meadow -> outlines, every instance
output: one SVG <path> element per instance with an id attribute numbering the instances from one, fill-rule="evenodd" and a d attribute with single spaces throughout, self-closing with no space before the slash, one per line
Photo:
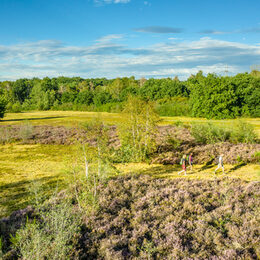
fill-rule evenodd
<path id="1" fill-rule="evenodd" d="M 35 196 L 34 191 L 36 186 L 41 187 L 42 197 L 51 195 L 57 189 L 59 190 L 66 186 L 72 179 L 73 167 L 84 169 L 84 159 L 82 150 L 80 145 L 75 144 L 71 145 L 41 144 L 25 144 L 15 142 L 10 144 L 1 145 L 0 163 L 0 215 L 4 216 L 9 214 L 14 210 L 22 208 L 31 203 Z M 65 111 L 36 111 L 38 112 L 9 113 L 0 121 L 0 125 L 18 125 L 26 123 L 33 125 L 44 125 L 74 127 L 81 127 L 82 124 L 90 121 L 94 118 L 99 118 L 107 124 L 116 125 L 124 122 L 125 116 L 121 114 L 111 113 L 83 112 Z M 142 163 L 118 163 L 114 166 L 123 174 L 138 173 L 150 175 L 157 178 L 166 178 L 209 179 L 224 178 L 221 173 L 214 175 L 214 169 L 215 165 L 204 165 L 200 164 L 194 166 L 194 171 L 186 176 L 180 176 L 176 174 L 180 169 L 180 165 L 169 165 Z M 245 164 L 241 163 L 236 165 L 225 165 L 228 177 L 235 178 L 240 178 L 247 181 L 260 181 L 260 169 L 259 165 L 253 164 Z M 189 124 L 193 122 L 197 122 L 202 124 L 208 122 L 209 120 L 203 119 L 180 117 L 160 117 L 159 125 L 178 124 Z M 218 124 L 231 127 L 236 120 L 210 120 L 213 124 Z M 260 135 L 260 119 L 243 119 L 247 122 L 253 125 Z"/>
<path id="2" fill-rule="evenodd" d="M 241 144 L 228 142 L 217 144 L 213 143 L 199 144 L 198 151 L 193 146 L 197 144 L 190 131 L 192 124 L 209 126 L 214 131 L 219 126 L 229 129 L 235 127 L 239 120 L 209 120 L 200 118 L 178 117 L 166 117 L 154 118 L 158 129 L 156 140 L 159 151 L 150 146 L 156 159 L 162 159 L 161 163 L 140 156 L 137 163 L 130 154 L 134 152 L 138 154 L 139 150 L 131 150 L 128 143 L 132 139 L 126 139 L 125 150 L 118 150 L 119 137 L 116 129 L 129 124 L 127 114 L 65 111 L 33 111 L 20 113 L 8 113 L 0 122 L 0 255 L 7 259 L 33 259 L 36 253 L 39 259 L 58 259 L 62 256 L 71 259 L 96 259 L 100 258 L 133 259 L 141 258 L 150 259 L 185 259 L 191 256 L 205 258 L 212 256 L 254 259 L 259 255 L 257 236 L 257 219 L 260 173 L 258 144 L 254 143 Z M 192 172 L 188 168 L 187 175 L 177 175 L 181 168 L 179 159 L 184 149 L 193 149 L 197 154 Z M 212 148 L 227 151 L 226 158 L 230 163 L 225 163 L 225 175 L 221 171 L 214 173 L 216 166 L 212 160 Z M 243 121 L 252 126 L 260 137 L 260 119 L 244 118 Z M 140 136 L 139 142 L 143 142 L 146 132 Z M 86 173 L 86 157 L 90 164 Z M 249 212 L 245 212 L 245 207 L 250 204 Z M 138 122 L 146 126 L 148 121 Z M 165 164 L 165 157 L 169 158 L 169 163 Z M 248 223 L 238 227 L 236 223 Z M 182 201 L 183 207 L 179 204 L 176 200 Z M 243 234 L 244 240 L 236 233 Z M 126 135 L 122 138 L 130 138 Z"/>
<path id="3" fill-rule="evenodd" d="M 12 125 L 24 123 L 26 121 L 30 122 L 33 125 L 41 125 L 64 126 L 80 126 L 80 124 L 90 121 L 94 118 L 99 118 L 107 124 L 119 124 L 125 120 L 125 115 L 121 113 L 94 112 L 67 111 L 31 111 L 33 112 L 11 113 L 7 113 L 4 118 L 0 121 L 0 125 Z M 219 120 L 189 117 L 183 117 L 178 116 L 174 117 L 160 117 L 159 125 L 165 125 L 172 124 L 180 122 L 188 124 L 195 122 L 201 124 L 210 122 L 217 125 L 223 125 L 228 127 L 232 127 L 232 125 L 239 119 L 229 119 Z M 242 118 L 242 120 L 253 125 L 255 130 L 260 138 L 260 118 Z"/>

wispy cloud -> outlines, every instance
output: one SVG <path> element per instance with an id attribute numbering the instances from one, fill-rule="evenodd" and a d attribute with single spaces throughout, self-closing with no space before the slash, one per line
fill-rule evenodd
<path id="1" fill-rule="evenodd" d="M 199 33 L 204 34 L 212 34 L 217 35 L 229 33 L 229 32 L 220 31 L 214 30 L 209 30 L 211 29 L 207 30 L 204 30 L 199 32 Z"/>
<path id="2" fill-rule="evenodd" d="M 111 3 L 117 4 L 121 4 L 119 3 L 124 4 L 128 3 L 132 0 L 95 0 L 93 1 L 97 4 L 113 4 Z"/>
<path id="3" fill-rule="evenodd" d="M 118 40 L 123 39 L 124 36 L 121 34 L 109 34 L 111 35 L 107 35 L 100 38 L 95 41 L 100 42 L 110 42 L 114 40 Z"/>
<path id="4" fill-rule="evenodd" d="M 254 33 L 260 33 L 260 27 L 254 27 L 252 28 L 236 29 L 237 30 L 227 31 L 221 31 L 209 29 L 200 31 L 199 33 L 204 34 L 210 35 L 227 34 L 237 34 Z"/>
<path id="5" fill-rule="evenodd" d="M 183 32 L 183 29 L 179 28 L 170 27 L 158 26 L 149 26 L 145 27 L 135 28 L 133 30 L 137 32 L 154 33 L 158 33 L 162 34 L 169 33 L 179 33 Z"/>
<path id="6" fill-rule="evenodd" d="M 172 77 L 177 75 L 181 78 L 186 78 L 191 74 L 195 74 L 198 70 L 202 70 L 206 73 L 212 72 L 219 73 L 223 73 L 227 64 L 230 73 L 247 72 L 252 64 L 260 64 L 260 46 L 244 44 L 234 42 L 215 40 L 205 37 L 193 42 L 181 41 L 171 41 L 167 43 L 162 43 L 139 48 L 133 48 L 125 44 L 118 43 L 119 36 L 113 36 L 109 35 L 102 38 L 93 44 L 88 46 L 68 46 L 58 41 L 51 40 L 19 44 L 10 46 L 6 45 L 0 45 L 0 80 L 15 79 L 24 77 L 65 76 L 98 77 L 103 77 L 112 78 L 120 76 L 153 77 Z"/>

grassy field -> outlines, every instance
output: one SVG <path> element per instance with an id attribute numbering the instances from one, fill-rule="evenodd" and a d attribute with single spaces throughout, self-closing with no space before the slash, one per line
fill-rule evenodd
<path id="1" fill-rule="evenodd" d="M 78 146 L 52 145 L 31 145 L 9 144 L 1 146 L 0 161 L 0 217 L 9 214 L 13 211 L 24 207 L 32 202 L 35 198 L 35 192 L 40 193 L 36 196 L 48 196 L 61 189 L 69 183 L 73 181 L 73 168 L 83 169 L 84 165 L 84 161 L 83 154 Z M 120 164 L 116 165 L 117 169 L 123 174 L 134 174 L 139 173 L 144 174 L 148 174 L 156 178 L 177 178 L 200 179 L 210 179 L 230 177 L 231 178 L 239 178 L 249 181 L 260 181 L 260 165 L 226 165 L 226 175 L 222 175 L 220 170 L 215 176 L 214 171 L 215 165 L 206 166 L 200 165 L 195 165 L 193 172 L 188 172 L 187 176 L 177 174 L 181 167 L 178 165 L 163 165 L 155 164 L 151 165 L 144 163 L 132 163 L 128 164 Z"/>
<path id="2" fill-rule="evenodd" d="M 93 112 L 64 111 L 36 111 L 34 112 L 12 113 L 7 113 L 4 118 L 0 121 L 0 125 L 9 125 L 20 124 L 27 121 L 34 125 L 38 125 L 71 126 L 77 126 L 81 124 L 94 118 L 100 118 L 108 124 L 118 124 L 124 121 L 125 116 L 119 113 Z M 189 124 L 193 122 L 200 123 L 204 123 L 211 122 L 218 125 L 222 125 L 227 127 L 231 127 L 237 121 L 236 119 L 220 120 L 209 120 L 201 118 L 179 117 L 161 117 L 161 121 L 158 123 L 162 125 L 173 124 L 177 122 L 182 122 L 185 124 Z M 249 123 L 253 125 L 259 137 L 260 137 L 260 118 L 245 118 L 241 120 Z"/>
<path id="3" fill-rule="evenodd" d="M 43 195 L 48 195 L 54 192 L 56 187 L 59 189 L 66 183 L 65 178 L 69 178 L 68 177 L 78 154 L 77 147 L 73 146 L 51 145 L 24 145 L 12 144 L 10 145 L 1 145 L 0 162 L 0 216 L 8 214 L 14 210 L 21 208 L 29 204 L 34 197 L 37 190 L 41 190 Z"/>
<path id="4" fill-rule="evenodd" d="M 84 166 L 84 162 L 82 152 L 78 146 L 74 145 L 69 146 L 63 145 L 32 145 L 9 144 L 5 145 L 0 145 L 0 217 L 9 214 L 14 210 L 22 208 L 31 203 L 35 196 L 35 191 L 40 191 L 41 195 L 47 196 L 67 185 L 68 182 L 73 181 L 73 170 L 76 166 L 80 168 Z M 240 178 L 249 181 L 260 181 L 260 165 L 225 165 L 227 174 L 223 176 L 220 172 L 214 176 L 214 165 L 207 166 L 197 165 L 194 168 L 194 172 L 190 173 L 186 176 L 180 176 L 177 174 L 180 169 L 180 165 L 151 165 L 143 163 L 134 164 L 120 164 L 116 165 L 117 169 L 123 174 L 134 174 L 138 173 L 151 175 L 155 177 L 166 178 L 212 179 L 229 177 L 232 178 Z M 21 124 L 25 121 L 29 122 L 34 125 L 52 125 L 77 126 L 98 116 L 108 124 L 117 124 L 124 121 L 124 117 L 118 114 L 87 112 L 59 111 L 43 111 L 41 112 L 32 112 L 8 114 L 0 121 L 0 125 L 8 125 Z M 159 124 L 173 124 L 180 121 L 187 124 L 195 121 L 199 123 L 206 123 L 207 119 L 199 119 L 180 117 L 164 117 Z M 254 126 L 260 136 L 260 119 L 244 119 Z M 236 120 L 213 120 L 212 122 L 217 124 L 232 125 Z"/>

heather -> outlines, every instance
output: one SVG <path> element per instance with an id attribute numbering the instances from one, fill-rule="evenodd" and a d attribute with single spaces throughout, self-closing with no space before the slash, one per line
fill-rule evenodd
<path id="1" fill-rule="evenodd" d="M 84 249 L 81 257 L 87 259 L 213 259 L 256 259 L 260 257 L 259 244 L 259 230 L 260 187 L 259 182 L 248 183 L 238 180 L 225 178 L 220 180 L 202 181 L 182 179 L 169 180 L 165 179 L 155 179 L 145 176 L 137 177 L 121 177 L 110 180 L 106 185 L 99 186 L 99 209 L 90 216 L 86 216 L 85 220 L 86 230 L 81 242 Z"/>
<path id="2" fill-rule="evenodd" d="M 32 259 L 37 256 L 41 259 L 260 259 L 259 234 L 260 182 L 246 182 L 239 179 L 224 178 L 212 180 L 166 179 L 157 179 L 144 175 L 131 175 L 109 178 L 97 179 L 96 186 L 82 180 L 43 204 L 15 212 L 11 216 L 0 220 L 3 259 Z"/>

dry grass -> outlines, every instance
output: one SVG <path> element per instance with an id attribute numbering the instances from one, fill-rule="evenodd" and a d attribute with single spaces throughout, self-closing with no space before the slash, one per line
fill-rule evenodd
<path id="1" fill-rule="evenodd" d="M 124 115 L 118 113 L 96 112 L 90 112 L 68 111 L 32 111 L 34 112 L 12 113 L 7 113 L 4 118 L 4 119 L 0 121 L 0 125 L 19 124 L 27 120 L 34 125 L 51 125 L 58 126 L 56 125 L 71 126 L 75 126 L 79 125 L 96 117 L 98 117 L 108 124 L 116 124 L 124 122 Z M 202 118 L 178 117 L 161 117 L 161 125 L 173 124 L 180 121 L 186 124 L 189 124 L 193 122 L 202 123 L 211 122 L 218 125 L 223 125 L 229 127 L 236 122 L 236 119 L 222 120 L 209 120 Z M 260 137 L 260 118 L 244 118 L 243 120 L 253 125 L 259 137 Z"/>

